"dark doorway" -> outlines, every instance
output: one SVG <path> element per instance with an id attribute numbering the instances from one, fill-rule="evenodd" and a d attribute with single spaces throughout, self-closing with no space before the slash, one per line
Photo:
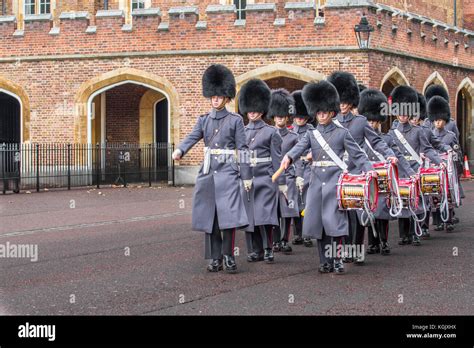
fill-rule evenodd
<path id="1" fill-rule="evenodd" d="M 388 80 L 383 84 L 382 89 L 382 91 L 387 98 L 389 98 L 393 90 L 397 86 L 392 81 Z M 397 118 L 394 116 L 389 116 L 387 122 L 386 122 L 381 126 L 381 130 L 383 133 L 387 133 L 390 129 L 392 125 L 393 121 Z"/>
<path id="2" fill-rule="evenodd" d="M 468 136 L 467 132 L 468 128 L 468 112 L 469 108 L 468 101 L 466 94 L 463 89 L 457 94 L 456 116 L 456 120 L 460 135 L 459 143 L 464 153 L 469 153 L 468 144 Z"/>
<path id="3" fill-rule="evenodd" d="M 169 143 L 168 132 L 169 127 L 168 120 L 168 101 L 166 98 L 156 103 L 155 110 L 155 132 L 156 154 L 157 177 L 156 180 L 168 180 L 169 150 L 168 141 Z"/>

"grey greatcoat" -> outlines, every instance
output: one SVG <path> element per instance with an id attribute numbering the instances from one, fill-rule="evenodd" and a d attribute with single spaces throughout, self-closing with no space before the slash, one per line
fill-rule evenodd
<path id="1" fill-rule="evenodd" d="M 430 125 L 424 124 L 420 125 L 424 131 L 426 137 L 434 149 L 440 152 L 447 152 L 450 148 L 450 146 L 442 142 L 439 138 L 433 131 Z"/>
<path id="2" fill-rule="evenodd" d="M 450 122 L 446 123 L 445 127 L 443 127 L 447 130 L 452 131 L 456 136 L 458 140 L 460 135 L 456 122 L 457 121 L 452 118 L 451 117 Z M 434 124 L 428 118 L 424 120 L 424 125 L 427 126 L 431 127 L 432 129 L 434 128 Z"/>
<path id="3" fill-rule="evenodd" d="M 296 186 L 296 179 L 295 166 L 291 165 L 285 172 L 284 179 L 288 189 L 286 198 L 281 192 L 279 195 L 279 205 L 281 216 L 285 218 L 298 217 L 300 216 L 298 204 L 299 194 L 298 190 Z M 279 129 L 279 133 L 283 140 L 282 144 L 282 148 L 281 152 L 283 156 L 295 146 L 298 141 L 298 136 L 295 132 L 291 131 L 287 128 L 283 128 Z"/>
<path id="4" fill-rule="evenodd" d="M 393 140 L 390 135 L 384 134 L 377 130 L 375 131 L 383 140 L 394 153 L 396 158 L 398 159 L 398 170 L 408 174 L 408 176 L 414 175 L 416 174 L 411 167 L 409 163 L 405 158 L 398 147 Z M 379 219 L 388 220 L 393 220 L 397 217 L 392 217 L 389 211 L 390 211 L 388 203 L 388 194 L 379 192 L 377 208 L 374 214 L 375 218 Z M 371 162 L 380 162 L 380 161 L 374 152 L 366 145 L 365 150 Z"/>
<path id="5" fill-rule="evenodd" d="M 348 219 L 346 211 L 339 210 L 337 198 L 337 185 L 339 177 L 342 171 L 338 166 L 324 167 L 320 167 L 312 166 L 312 171 L 305 211 L 305 221 L 303 225 L 303 236 L 322 239 L 323 227 L 326 235 L 331 237 L 348 236 Z M 346 128 L 336 126 L 332 121 L 327 125 L 318 124 L 316 128 L 322 135 L 336 154 L 342 159 L 345 151 L 347 151 L 352 161 L 360 171 L 365 171 L 374 170 L 366 155 L 357 144 Z M 305 135 L 291 151 L 286 155 L 293 160 L 298 158 L 309 149 L 312 151 L 313 161 L 331 161 L 331 157 L 321 148 L 312 131 L 308 131 Z"/>
<path id="6" fill-rule="evenodd" d="M 304 184 L 303 189 L 301 194 L 298 190 L 298 204 L 300 212 L 304 210 L 307 196 L 307 193 L 311 176 L 311 162 L 300 158 L 302 157 L 306 157 L 310 150 L 311 149 L 307 149 L 299 158 L 295 159 L 294 166 L 295 164 L 295 173 L 296 177 L 300 177 L 304 178 Z M 301 127 L 293 123 L 292 129 L 298 136 L 298 141 L 302 139 L 305 135 L 308 130 L 313 130 L 314 126 L 311 124 L 307 123 Z"/>
<path id="7" fill-rule="evenodd" d="M 424 153 L 434 164 L 439 165 L 441 162 L 437 153 L 431 145 L 425 135 L 422 127 L 418 126 L 414 126 L 407 122 L 406 124 L 398 123 L 396 127 L 402 134 L 407 141 L 417 154 Z M 388 133 L 405 157 L 411 157 L 409 152 L 398 139 L 393 128 Z M 413 171 L 418 172 L 419 168 L 418 162 L 410 158 L 408 161 Z M 407 178 L 411 175 L 406 172 L 400 166 L 399 173 L 400 178 Z M 409 209 L 403 209 L 400 217 L 407 218 L 411 216 Z M 422 214 L 423 210 L 420 203 L 417 214 Z"/>
<path id="8" fill-rule="evenodd" d="M 240 179 L 251 179 L 251 172 L 248 163 L 242 163 L 239 168 L 233 155 L 217 155 L 211 155 L 209 174 L 203 174 L 203 165 L 199 170 L 194 191 L 192 213 L 192 226 L 193 230 L 212 233 L 215 214 L 217 209 L 218 224 L 220 230 L 233 228 L 244 229 L 249 223 L 240 189 Z M 199 117 L 193 130 L 178 146 L 184 156 L 199 140 L 204 139 L 205 146 L 215 149 L 234 149 L 244 152 L 248 151 L 242 116 L 223 109 L 219 111 L 214 110 Z"/>
<path id="9" fill-rule="evenodd" d="M 272 175 L 279 169 L 282 158 L 281 153 L 282 138 L 276 128 L 267 124 L 262 120 L 255 122 L 251 122 L 245 127 L 245 131 L 248 148 L 250 152 L 250 160 L 254 157 L 261 158 L 266 158 L 271 157 L 271 162 L 259 163 L 251 167 L 253 176 L 253 182 L 252 187 L 248 195 L 243 186 L 241 192 L 244 199 L 246 210 L 249 220 L 249 225 L 245 230 L 248 232 L 254 232 L 255 226 L 272 225 L 279 226 L 278 211 L 278 184 L 284 184 L 285 177 L 280 175 L 279 182 L 272 183 Z M 250 200 L 246 199 L 249 195 Z"/>

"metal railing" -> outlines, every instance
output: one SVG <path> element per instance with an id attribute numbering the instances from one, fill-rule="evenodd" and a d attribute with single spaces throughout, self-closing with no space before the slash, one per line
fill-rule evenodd
<path id="1" fill-rule="evenodd" d="M 73 187 L 110 184 L 123 185 L 134 182 L 146 183 L 150 186 L 155 182 L 166 182 L 174 186 L 174 163 L 171 158 L 174 144 L 166 143 L 135 144 L 127 143 L 83 144 L 59 143 L 25 144 L 0 144 L 0 186 L 3 193 L 10 190 L 17 192 L 28 189 L 61 188 L 71 189 Z"/>

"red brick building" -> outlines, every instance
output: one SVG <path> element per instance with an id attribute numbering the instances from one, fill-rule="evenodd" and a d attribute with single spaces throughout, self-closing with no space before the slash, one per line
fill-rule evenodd
<path id="1" fill-rule="evenodd" d="M 284 87 L 290 90 L 300 89 L 307 81 L 323 79 L 335 70 L 351 71 L 365 85 L 378 88 L 387 93 L 400 84 L 411 85 L 422 93 L 431 83 L 442 84 L 449 91 L 451 107 L 461 133 L 461 142 L 469 157 L 474 159 L 473 117 L 474 83 L 474 2 L 470 0 L 379 0 L 331 0 L 311 2 L 262 1 L 110 0 L 2 0 L 0 23 L 0 142 L 143 143 L 163 142 L 178 143 L 192 128 L 198 116 L 209 109 L 208 101 L 201 96 L 201 75 L 210 63 L 222 63 L 231 68 L 237 79 L 238 88 L 250 78 L 257 77 L 266 80 L 271 87 Z M 177 172 L 178 182 L 192 182 L 196 167 L 202 157 L 201 144 L 182 161 Z M 364 14 L 373 28 L 369 49 L 359 48 L 353 29 Z M 230 107 L 235 110 L 237 103 L 235 99 Z"/>

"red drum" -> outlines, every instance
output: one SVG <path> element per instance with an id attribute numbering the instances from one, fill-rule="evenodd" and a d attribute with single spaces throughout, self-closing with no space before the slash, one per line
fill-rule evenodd
<path id="1" fill-rule="evenodd" d="M 378 187 L 377 180 L 371 176 L 365 174 L 355 175 L 346 173 L 342 173 L 339 178 L 337 186 L 337 197 L 339 209 L 344 210 L 348 210 L 359 209 L 364 210 L 367 208 L 372 211 L 376 210 L 378 198 Z"/>
<path id="2" fill-rule="evenodd" d="M 379 162 L 373 163 L 374 170 L 379 174 L 377 179 L 378 183 L 379 193 L 388 193 L 392 192 L 395 182 L 398 182 L 399 177 L 398 172 L 398 167 L 389 161 L 385 162 Z"/>
<path id="3" fill-rule="evenodd" d="M 442 184 L 443 180 L 443 170 L 438 167 L 433 167 L 429 168 L 420 168 L 419 172 L 422 195 L 433 195 L 438 196 L 442 194 L 443 190 Z"/>
<path id="4" fill-rule="evenodd" d="M 401 178 L 398 183 L 399 187 L 400 196 L 402 201 L 402 208 L 407 209 L 411 209 L 414 213 L 418 209 L 419 201 L 418 199 L 419 195 L 419 190 L 418 181 L 416 180 Z"/>

